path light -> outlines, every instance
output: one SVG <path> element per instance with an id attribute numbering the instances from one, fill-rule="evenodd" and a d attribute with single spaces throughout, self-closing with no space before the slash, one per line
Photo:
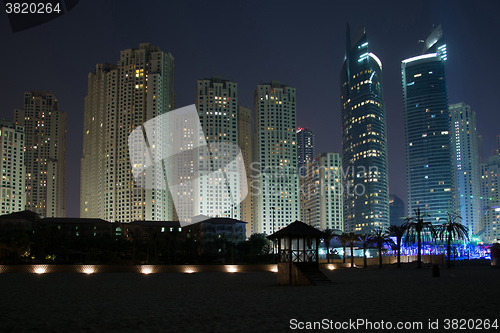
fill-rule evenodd
<path id="1" fill-rule="evenodd" d="M 95 273 L 95 267 L 92 265 L 83 265 L 81 269 L 81 272 L 85 274 L 90 274 Z"/>
<path id="2" fill-rule="evenodd" d="M 278 272 L 278 268 L 277 265 L 273 265 L 272 270 L 271 268 L 271 272 L 277 273 Z"/>
<path id="3" fill-rule="evenodd" d="M 37 274 L 42 274 L 46 273 L 47 269 L 47 267 L 45 266 L 35 266 L 34 268 L 34 272 Z"/>
<path id="4" fill-rule="evenodd" d="M 238 270 L 237 266 L 233 265 L 226 265 L 226 271 L 230 273 L 234 273 L 239 271 Z"/>
<path id="5" fill-rule="evenodd" d="M 328 264 L 328 269 L 330 270 L 334 270 L 335 269 L 334 265 L 330 264 L 329 266 Z"/>
<path id="6" fill-rule="evenodd" d="M 153 270 L 151 266 L 141 266 L 141 273 L 145 274 L 149 274 L 153 273 Z"/>

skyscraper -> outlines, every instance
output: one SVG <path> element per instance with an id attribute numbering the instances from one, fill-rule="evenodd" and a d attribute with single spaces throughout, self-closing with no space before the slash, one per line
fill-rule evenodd
<path id="1" fill-rule="evenodd" d="M 105 64 L 98 64 L 95 71 L 88 75 L 88 93 L 85 99 L 83 143 L 83 155 L 81 161 L 81 193 L 80 216 L 87 218 L 100 218 L 110 221 L 131 222 L 137 220 L 173 220 L 174 212 L 170 191 L 165 188 L 166 181 L 157 178 L 159 185 L 152 184 L 146 189 L 136 185 L 131 170 L 128 143 L 128 136 L 136 127 L 141 126 L 147 121 L 172 110 L 174 106 L 173 80 L 174 76 L 174 60 L 172 55 L 161 51 L 159 47 L 144 43 L 136 49 L 122 50 L 117 65 Z M 149 145 L 157 145 L 154 138 L 149 138 Z"/>
<path id="2" fill-rule="evenodd" d="M 367 37 L 364 28 L 360 29 L 351 41 L 350 34 L 350 29 L 348 25 L 346 40 L 346 54 L 340 77 L 341 93 L 343 166 L 344 170 L 344 227 L 347 232 L 368 233 L 380 227 L 389 227 L 388 173 L 386 127 L 382 82 L 382 65 L 378 57 L 369 50 Z"/>
<path id="3" fill-rule="evenodd" d="M 479 163 L 483 163 L 484 161 L 484 146 L 483 139 L 482 135 L 478 134 L 477 139 L 477 148 L 479 156 Z"/>
<path id="4" fill-rule="evenodd" d="M 197 110 L 204 133 L 204 137 L 199 137 L 202 141 L 201 146 L 207 141 L 209 148 L 200 150 L 198 160 L 198 169 L 200 173 L 208 172 L 206 177 L 196 177 L 195 184 L 195 210 L 193 216 L 200 215 L 215 217 L 227 217 L 239 219 L 241 215 L 240 204 L 241 184 L 238 177 L 229 178 L 229 173 L 220 172 L 219 167 L 214 167 L 214 163 L 222 156 L 231 156 L 235 158 L 239 155 L 238 136 L 238 114 L 237 83 L 214 76 L 210 79 L 197 80 Z M 228 145 L 210 146 L 213 143 L 233 143 Z M 227 190 L 228 194 L 224 194 Z"/>
<path id="5" fill-rule="evenodd" d="M 59 110 L 59 103 L 52 93 L 44 91 L 33 91 L 24 93 L 24 107 L 14 111 L 14 124 L 24 127 L 24 133 L 26 176 L 26 208 L 44 217 L 66 217 L 66 134 L 67 116 L 65 112 Z"/>
<path id="6" fill-rule="evenodd" d="M 391 194 L 389 195 L 390 217 L 390 225 L 400 226 L 404 223 L 405 223 L 404 219 L 406 215 L 405 206 L 404 201 L 396 195 L 395 194 Z"/>
<path id="7" fill-rule="evenodd" d="M 297 161 L 298 165 L 297 165 L 300 176 L 305 176 L 304 170 L 304 166 L 308 163 L 313 162 L 315 155 L 315 138 L 313 132 L 307 128 L 299 127 L 297 130 Z"/>
<path id="8" fill-rule="evenodd" d="M 251 111 L 248 107 L 238 106 L 238 144 L 241 150 L 243 156 L 247 179 L 247 188 L 250 193 L 251 177 L 252 150 L 251 131 L 252 120 L 251 117 Z M 248 223 L 246 229 L 247 236 L 250 236 L 253 232 L 253 197 L 249 192 L 245 199 L 241 202 L 240 207 L 241 215 L 240 220 Z"/>
<path id="9" fill-rule="evenodd" d="M 481 194 L 483 210 L 483 217 L 481 226 L 481 230 L 478 234 L 483 241 L 488 243 L 500 241 L 500 172 L 500 155 L 492 155 L 487 159 L 485 163 L 481 164 Z"/>
<path id="10" fill-rule="evenodd" d="M 499 155 L 500 153 L 500 135 L 497 135 L 496 142 L 496 148 L 492 151 L 492 155 Z"/>
<path id="11" fill-rule="evenodd" d="M 300 219 L 299 194 L 299 183 L 297 171 L 296 112 L 296 88 L 281 85 L 279 81 L 272 81 L 268 84 L 259 84 L 254 94 L 254 132 L 253 139 L 252 188 L 254 215 L 254 225 L 253 232 L 270 234 Z"/>
<path id="12" fill-rule="evenodd" d="M 438 223 L 439 219 L 447 217 L 447 212 L 455 210 L 455 205 L 453 196 L 454 192 L 453 167 L 451 159 L 450 115 L 448 107 L 448 95 L 445 75 L 446 47 L 444 43 L 442 29 L 439 25 L 426 40 L 422 54 L 402 61 L 402 77 L 404 108 L 408 202 L 408 214 L 412 216 L 418 207 L 422 212 L 430 215 L 432 223 Z"/>
<path id="13" fill-rule="evenodd" d="M 341 157 L 335 153 L 321 153 L 316 156 L 315 160 L 306 164 L 304 182 L 301 178 L 301 201 L 302 221 L 312 226 L 321 230 L 330 229 L 334 229 L 340 232 L 344 230 L 343 218 L 342 167 Z"/>
<path id="14" fill-rule="evenodd" d="M 455 104 L 451 104 L 449 108 L 451 116 L 452 160 L 454 163 L 456 187 L 456 198 L 460 215 L 462 218 L 461 223 L 468 227 L 470 240 L 480 229 L 482 211 L 480 195 L 480 161 L 478 135 L 476 129 L 476 113 L 471 110 L 470 106 L 462 102 Z"/>
<path id="15" fill-rule="evenodd" d="M 7 214 L 25 209 L 26 199 L 25 176 L 26 178 L 25 167 L 24 130 L 22 126 L 15 125 L 8 121 L 4 120 L 0 120 L 0 145 L 1 149 L 0 162 L 1 177 L 0 198 L 1 205 L 0 210 L 0 214 Z"/>

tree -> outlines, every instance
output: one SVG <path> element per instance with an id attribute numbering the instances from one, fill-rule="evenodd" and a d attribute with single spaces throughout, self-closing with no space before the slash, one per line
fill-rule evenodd
<path id="1" fill-rule="evenodd" d="M 442 240 L 447 239 L 447 268 L 451 268 L 451 242 L 454 240 L 464 239 L 468 240 L 468 228 L 458 221 L 456 221 L 463 218 L 455 212 L 447 212 L 447 218 L 444 218 L 445 222 L 438 227 L 437 230 L 438 237 Z"/>
<path id="2" fill-rule="evenodd" d="M 272 247 L 272 243 L 267 239 L 265 234 L 253 233 L 247 241 L 237 243 L 236 247 L 243 261 L 247 263 L 252 263 L 263 262 L 268 259 L 269 254 L 271 253 Z"/>
<path id="3" fill-rule="evenodd" d="M 349 240 L 348 239 L 348 233 L 345 232 L 340 235 L 337 236 L 337 238 L 340 242 L 343 248 L 343 263 L 347 262 L 346 261 L 346 246 Z"/>
<path id="4" fill-rule="evenodd" d="M 334 230 L 328 228 L 324 230 L 325 237 L 324 239 L 327 251 L 327 263 L 331 262 L 330 261 L 330 251 L 329 253 L 330 247 L 330 243 L 331 239 L 337 236 L 334 231 Z"/>
<path id="5" fill-rule="evenodd" d="M 406 223 L 404 225 L 406 229 L 406 235 L 405 244 L 415 243 L 417 241 L 418 254 L 417 255 L 417 268 L 421 268 L 421 256 L 422 240 L 425 240 L 427 238 L 435 239 L 436 235 L 435 227 L 433 227 L 432 223 L 424 221 L 424 218 L 430 216 L 427 214 L 422 214 L 419 207 L 417 210 L 414 210 L 416 216 L 410 217 L 405 218 Z"/>
<path id="6" fill-rule="evenodd" d="M 394 225 L 391 225 L 388 229 L 390 235 L 396 237 L 396 241 L 397 259 L 397 268 L 401 268 L 401 247 L 402 239 L 406 231 L 406 229 L 405 225 L 398 226 Z"/>
<path id="7" fill-rule="evenodd" d="M 373 243 L 373 239 L 371 235 L 367 234 L 363 234 L 359 236 L 359 240 L 362 242 L 363 252 L 363 267 L 366 268 L 367 268 L 367 261 L 366 252 L 369 246 L 370 247 Z"/>
<path id="8" fill-rule="evenodd" d="M 379 268 L 382 268 L 382 249 L 385 244 L 390 245 L 394 244 L 388 233 L 382 228 L 377 228 L 373 233 L 372 240 L 373 238 L 373 243 L 377 246 L 379 257 Z"/>
<path id="9" fill-rule="evenodd" d="M 349 244 L 350 248 L 351 266 L 352 269 L 354 266 L 354 257 L 353 252 L 354 242 L 358 241 L 359 239 L 359 235 L 353 232 L 350 232 L 346 234 L 346 239 Z"/>

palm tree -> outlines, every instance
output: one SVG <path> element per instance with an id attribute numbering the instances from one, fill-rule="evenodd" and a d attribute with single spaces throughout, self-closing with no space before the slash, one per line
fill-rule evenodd
<path id="1" fill-rule="evenodd" d="M 398 226 L 394 225 L 391 225 L 388 229 L 390 235 L 396 237 L 396 241 L 397 259 L 397 268 L 401 268 L 401 247 L 402 239 L 406 231 L 406 229 L 405 225 Z"/>
<path id="2" fill-rule="evenodd" d="M 394 244 L 388 233 L 382 228 L 379 228 L 374 231 L 372 236 L 373 242 L 377 247 L 379 255 L 379 268 L 382 268 L 382 249 L 385 244 L 390 245 Z"/>
<path id="3" fill-rule="evenodd" d="M 354 242 L 358 241 L 359 239 L 359 235 L 353 232 L 350 232 L 346 234 L 346 239 L 349 244 L 350 248 L 351 266 L 352 269 L 354 266 L 354 259 L 353 252 Z"/>
<path id="4" fill-rule="evenodd" d="M 346 259 L 346 246 L 348 242 L 348 237 L 346 232 L 341 233 L 343 234 L 337 236 L 337 239 L 340 241 L 343 248 L 343 262 L 345 265 Z"/>
<path id="5" fill-rule="evenodd" d="M 330 247 L 330 243 L 331 239 L 337 236 L 334 231 L 335 230 L 331 229 L 328 228 L 323 231 L 325 235 L 324 239 L 327 251 L 327 263 L 329 263 L 330 257 L 330 253 L 329 251 Z"/>
<path id="6" fill-rule="evenodd" d="M 373 239 L 371 235 L 367 234 L 363 234 L 359 236 L 359 240 L 362 242 L 363 252 L 363 267 L 366 268 L 367 266 L 367 261 L 366 252 L 369 246 L 371 246 L 373 243 Z"/>
<path id="7" fill-rule="evenodd" d="M 422 214 L 419 207 L 417 210 L 414 210 L 415 216 L 405 218 L 406 222 L 404 225 L 406 229 L 406 235 L 405 244 L 414 243 L 417 241 L 418 254 L 417 255 L 417 268 L 421 268 L 421 254 L 422 240 L 426 238 L 426 237 L 435 238 L 436 234 L 432 223 L 428 222 L 424 222 L 424 218 L 430 216 L 427 214 Z"/>
<path id="8" fill-rule="evenodd" d="M 454 240 L 464 239 L 468 240 L 468 228 L 458 221 L 455 221 L 462 218 L 458 213 L 454 212 L 448 212 L 444 223 L 439 226 L 437 230 L 438 235 L 441 240 L 447 239 L 447 268 L 451 268 L 451 242 Z"/>

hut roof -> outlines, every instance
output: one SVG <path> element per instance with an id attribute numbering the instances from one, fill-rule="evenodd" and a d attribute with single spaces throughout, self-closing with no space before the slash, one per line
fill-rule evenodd
<path id="1" fill-rule="evenodd" d="M 295 221 L 286 227 L 266 237 L 270 239 L 282 238 L 286 236 L 300 236 L 309 237 L 324 238 L 325 234 L 321 231 L 300 221 Z"/>

